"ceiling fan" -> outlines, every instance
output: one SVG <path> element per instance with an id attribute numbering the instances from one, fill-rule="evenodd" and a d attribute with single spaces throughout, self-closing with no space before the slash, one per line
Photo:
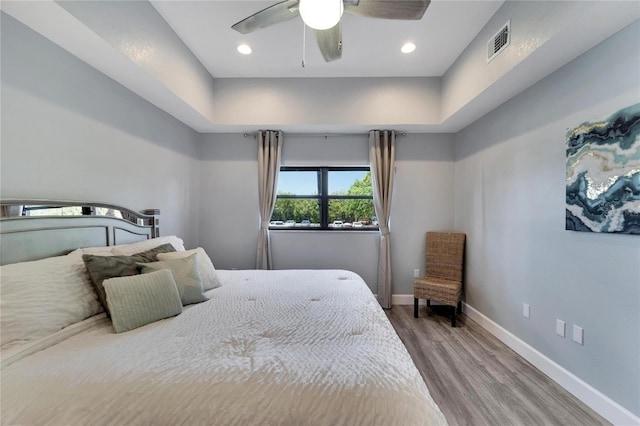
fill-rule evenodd
<path id="1" fill-rule="evenodd" d="M 334 61 L 341 58 L 342 50 L 342 42 L 341 19 L 343 12 L 358 16 L 399 20 L 421 20 L 431 0 L 284 0 L 264 9 L 234 24 L 231 28 L 243 34 L 247 34 L 294 18 L 300 15 L 306 25 L 314 29 L 318 46 L 326 62 Z"/>

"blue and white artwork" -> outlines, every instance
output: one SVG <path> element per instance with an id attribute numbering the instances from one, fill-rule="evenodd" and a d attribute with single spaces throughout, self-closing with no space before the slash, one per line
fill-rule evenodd
<path id="1" fill-rule="evenodd" d="M 608 117 L 583 123 L 567 132 L 566 153 L 566 229 L 577 231 L 640 234 L 640 104 L 635 104 L 619 111 Z"/>

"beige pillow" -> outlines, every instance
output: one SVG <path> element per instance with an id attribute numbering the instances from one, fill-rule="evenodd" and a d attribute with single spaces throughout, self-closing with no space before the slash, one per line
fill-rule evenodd
<path id="1" fill-rule="evenodd" d="M 203 285 L 205 291 L 213 289 L 221 286 L 221 283 L 211 260 L 203 248 L 199 247 L 198 248 L 181 252 L 165 253 L 159 253 L 156 258 L 161 261 L 186 257 L 194 254 L 197 254 L 199 272 Z"/>

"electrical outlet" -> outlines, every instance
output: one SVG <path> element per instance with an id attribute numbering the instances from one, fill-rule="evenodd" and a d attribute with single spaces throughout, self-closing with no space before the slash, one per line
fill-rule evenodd
<path id="1" fill-rule="evenodd" d="M 583 345 L 584 333 L 584 332 L 583 328 L 576 325 L 573 325 L 573 340 L 577 343 Z"/>
<path id="2" fill-rule="evenodd" d="M 523 308 L 522 313 L 525 318 L 530 318 L 530 305 L 523 303 Z"/>
<path id="3" fill-rule="evenodd" d="M 565 338 L 565 322 L 559 319 L 557 319 L 556 322 L 556 333 L 560 336 L 564 338 Z"/>
<path id="4" fill-rule="evenodd" d="M 420 276 L 420 269 L 414 269 L 413 276 L 414 274 L 414 278 L 419 278 Z"/>

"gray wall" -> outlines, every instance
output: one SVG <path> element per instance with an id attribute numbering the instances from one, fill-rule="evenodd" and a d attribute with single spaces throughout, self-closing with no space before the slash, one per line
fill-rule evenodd
<path id="1" fill-rule="evenodd" d="M 256 256 L 257 238 L 260 220 L 258 205 L 257 150 L 255 139 L 249 137 L 245 138 L 242 134 L 210 134 L 204 136 L 200 159 L 200 200 L 201 212 L 199 220 L 200 244 L 207 252 L 215 263 L 216 268 L 227 269 L 254 269 L 256 265 Z"/>
<path id="2" fill-rule="evenodd" d="M 424 233 L 430 229 L 453 229 L 453 199 L 451 195 L 454 188 L 453 136 L 437 134 L 413 134 L 397 139 L 396 183 L 392 213 L 392 254 L 394 265 L 394 294 L 413 294 L 413 269 L 419 268 L 424 272 Z M 220 268 L 254 268 L 259 225 L 257 185 L 257 145 L 253 138 L 235 134 L 208 134 L 204 139 L 201 158 L 201 194 L 200 243 L 207 250 Z M 293 231 L 273 231 L 271 235 L 275 268 L 279 269 L 298 268 L 345 268 L 360 273 L 375 293 L 377 276 L 378 234 L 369 232 Z M 368 148 L 367 135 L 345 136 L 324 138 L 285 136 L 283 151 L 283 165 L 360 165 L 368 163 Z"/>
<path id="3" fill-rule="evenodd" d="M 400 126 L 404 127 L 440 124 L 440 79 L 431 77 L 377 78 L 358 77 L 354 78 L 283 78 L 261 79 L 243 78 L 235 79 L 227 78 L 215 80 L 214 111 L 218 128 L 227 128 L 232 133 L 238 127 L 243 130 L 277 126 L 293 131 L 313 128 L 320 132 L 330 131 L 335 127 L 366 129 Z"/>
<path id="4" fill-rule="evenodd" d="M 608 115 L 621 108 L 640 101 L 640 23 L 635 23 L 503 105 L 456 135 L 455 192 L 455 229 L 468 233 L 467 303 L 636 415 L 640 415 L 640 332 L 640 238 L 636 236 L 573 232 L 564 230 L 565 188 L 565 135 L 567 130 L 585 121 Z M 574 343 L 570 336 L 574 323 L 584 328 L 584 346 Z M 563 339 L 555 334 L 556 317 L 567 323 L 568 338 Z M 522 303 L 531 304 L 531 318 L 527 320 L 522 315 Z"/>
<path id="5" fill-rule="evenodd" d="M 138 210 L 149 208 L 161 208 L 161 234 L 180 234 L 188 246 L 198 245 L 199 137 L 197 133 L 129 91 L 2 12 L 1 106 L 2 110 L 0 191 L 3 198 L 39 198 L 81 200 L 94 200 L 119 204 Z"/>

